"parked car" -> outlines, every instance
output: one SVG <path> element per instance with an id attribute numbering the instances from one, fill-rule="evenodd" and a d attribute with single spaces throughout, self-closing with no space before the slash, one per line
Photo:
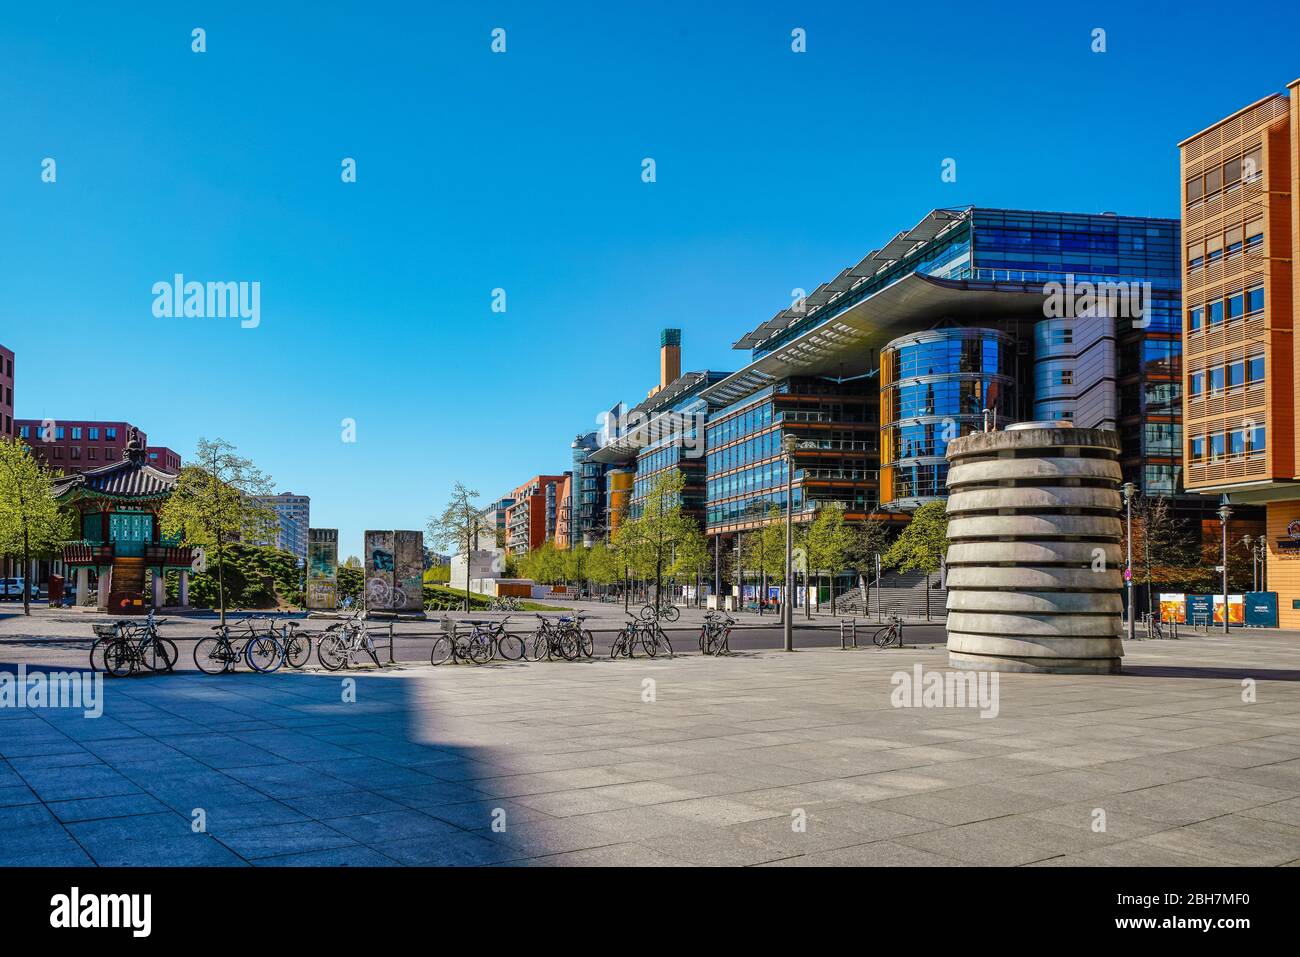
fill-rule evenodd
<path id="1" fill-rule="evenodd" d="M 0 580 L 0 601 L 12 601 L 21 602 L 23 598 L 24 578 L 6 578 Z M 32 586 L 31 600 L 37 600 L 42 598 L 44 594 L 41 589 L 39 583 Z"/>

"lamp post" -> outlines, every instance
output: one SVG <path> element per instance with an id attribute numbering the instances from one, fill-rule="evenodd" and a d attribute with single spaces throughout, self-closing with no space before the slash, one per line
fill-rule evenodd
<path id="1" fill-rule="evenodd" d="M 1223 631 L 1225 636 L 1229 634 L 1229 614 L 1228 591 L 1229 587 L 1228 580 L 1228 523 L 1233 511 L 1225 499 L 1218 512 L 1222 527 L 1222 563 L 1223 617 Z"/>
<path id="2" fill-rule="evenodd" d="M 784 570 L 785 574 L 785 592 L 783 604 L 783 649 L 788 652 L 793 651 L 793 614 L 792 605 L 793 589 L 792 584 L 793 566 L 793 474 L 794 468 L 793 455 L 796 445 L 796 438 L 787 432 L 783 439 L 787 475 L 786 492 L 786 525 Z"/>
<path id="3" fill-rule="evenodd" d="M 1126 564 L 1125 573 L 1127 593 L 1127 636 L 1130 641 L 1135 639 L 1135 617 L 1134 586 L 1132 568 L 1132 502 L 1136 489 L 1135 485 L 1131 482 L 1125 482 L 1121 488 L 1126 509 Z"/>
<path id="4" fill-rule="evenodd" d="M 1258 555 L 1254 543 L 1254 539 L 1249 534 L 1242 537 L 1242 544 L 1247 548 L 1252 560 L 1252 585 L 1255 592 L 1259 591 Z"/>

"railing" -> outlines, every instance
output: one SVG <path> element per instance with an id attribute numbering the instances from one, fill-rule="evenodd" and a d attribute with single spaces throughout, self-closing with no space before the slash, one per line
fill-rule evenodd
<path id="1" fill-rule="evenodd" d="M 144 557 L 147 564 L 154 564 L 162 566 L 189 567 L 192 563 L 193 559 L 192 549 L 187 546 L 157 545 L 150 544 L 144 548 Z"/>
<path id="2" fill-rule="evenodd" d="M 115 550 L 113 544 L 85 541 L 67 543 L 63 549 L 63 560 L 66 565 L 88 565 L 109 564 L 113 561 Z"/>
<path id="3" fill-rule="evenodd" d="M 877 451 L 878 447 L 876 442 L 861 440 L 798 439 L 795 449 L 795 454 L 804 451 Z"/>
<path id="4" fill-rule="evenodd" d="M 813 480 L 837 480 L 861 482 L 870 481 L 878 481 L 879 475 L 878 471 L 874 470 L 840 469 L 810 469 L 796 469 L 795 474 L 796 480 L 802 479 Z"/>

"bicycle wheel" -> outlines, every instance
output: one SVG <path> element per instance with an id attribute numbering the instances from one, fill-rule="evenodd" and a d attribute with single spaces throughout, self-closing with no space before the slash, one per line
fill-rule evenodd
<path id="1" fill-rule="evenodd" d="M 680 616 L 680 610 L 674 605 L 669 604 L 664 610 L 662 617 L 670 622 L 674 622 L 678 620 Z"/>
<path id="2" fill-rule="evenodd" d="M 175 643 L 169 639 L 163 638 L 155 638 L 151 648 L 145 653 L 149 655 L 150 661 L 149 666 L 151 670 L 171 672 L 179 659 L 179 652 Z"/>
<path id="3" fill-rule="evenodd" d="M 498 638 L 496 643 L 497 649 L 503 659 L 513 661 L 523 659 L 525 652 L 525 644 L 523 639 L 516 635 L 505 633 Z"/>
<path id="4" fill-rule="evenodd" d="M 615 659 L 622 655 L 626 654 L 626 650 L 629 642 L 628 630 L 625 628 L 619 632 L 611 646 L 610 655 L 611 659 Z"/>
<path id="5" fill-rule="evenodd" d="M 452 644 L 450 638 L 444 635 L 436 638 L 433 644 L 430 659 L 432 665 L 436 666 L 444 663 L 452 657 Z"/>
<path id="6" fill-rule="evenodd" d="M 285 660 L 292 668 L 299 669 L 306 665 L 310 658 L 312 647 L 312 641 L 309 635 L 294 635 L 288 639 L 285 649 Z"/>
<path id="7" fill-rule="evenodd" d="M 640 609 L 639 616 L 643 621 L 652 621 L 656 616 L 656 611 L 653 605 L 647 604 Z"/>
<path id="8" fill-rule="evenodd" d="M 317 651 L 318 658 L 322 666 L 331 671 L 336 671 L 346 666 L 348 657 L 347 645 L 345 640 L 338 634 L 327 634 L 319 641 Z"/>
<path id="9" fill-rule="evenodd" d="M 105 651 L 105 660 L 106 670 L 112 677 L 124 677 L 130 675 L 135 669 L 135 660 L 134 651 L 129 642 L 122 639 L 115 639 Z"/>
<path id="10" fill-rule="evenodd" d="M 465 653 L 475 664 L 484 664 L 492 659 L 495 649 L 495 644 L 490 638 L 480 632 L 476 632 L 469 636 Z"/>
<path id="11" fill-rule="evenodd" d="M 540 661 L 549 657 L 549 634 L 539 630 L 532 637 L 530 657 L 535 661 Z"/>
<path id="12" fill-rule="evenodd" d="M 658 652 L 658 647 L 652 630 L 646 628 L 640 635 L 639 640 L 642 648 L 648 657 L 655 658 Z"/>
<path id="13" fill-rule="evenodd" d="M 209 636 L 198 641 L 195 646 L 193 656 L 196 667 L 201 671 L 210 675 L 219 674 L 231 669 L 233 665 L 232 657 L 229 646 L 216 637 Z"/>
<path id="14" fill-rule="evenodd" d="M 655 636 L 656 646 L 660 652 L 666 651 L 669 658 L 674 657 L 674 653 L 671 643 L 666 634 L 662 629 L 655 628 Z"/>
<path id="15" fill-rule="evenodd" d="M 580 653 L 587 658 L 593 657 L 594 651 L 594 636 L 590 630 L 583 629 L 578 633 L 579 647 Z"/>
<path id="16" fill-rule="evenodd" d="M 283 647 L 276 638 L 268 634 L 256 636 L 248 641 L 245 647 L 244 657 L 250 668 L 260 673 L 271 673 L 279 669 L 283 663 L 284 657 Z"/>
<path id="17" fill-rule="evenodd" d="M 92 672 L 97 671 L 105 671 L 104 655 L 107 648 L 114 639 L 101 637 L 96 639 L 92 645 L 89 655 L 90 664 Z"/>
<path id="18" fill-rule="evenodd" d="M 873 644 L 880 648 L 887 648 L 893 639 L 893 626 L 887 626 L 887 627 L 877 630 L 873 636 Z"/>
<path id="19" fill-rule="evenodd" d="M 580 654 L 579 642 L 574 631 L 570 630 L 561 634 L 558 642 L 560 654 L 567 660 L 570 661 L 576 660 Z"/>

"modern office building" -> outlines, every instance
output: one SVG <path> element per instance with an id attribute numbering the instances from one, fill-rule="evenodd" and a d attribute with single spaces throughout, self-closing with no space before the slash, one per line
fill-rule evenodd
<path id="1" fill-rule="evenodd" d="M 614 527 L 623 519 L 640 517 L 646 499 L 664 474 L 677 471 L 684 478 L 680 501 L 684 512 L 703 522 L 707 492 L 706 427 L 709 406 L 701 397 L 705 390 L 726 378 L 726 373 L 711 371 L 681 372 L 681 329 L 664 329 L 660 336 L 660 380 L 644 401 L 626 412 L 618 431 L 605 430 L 600 447 L 587 453 L 586 462 L 597 463 L 618 476 L 605 484 L 609 526 Z"/>
<path id="2" fill-rule="evenodd" d="M 266 496 L 256 496 L 255 500 L 267 506 L 276 514 L 277 529 L 274 541 L 267 540 L 255 543 L 263 545 L 274 545 L 282 550 L 291 552 L 305 562 L 307 556 L 308 540 L 310 525 L 310 497 L 289 492 Z"/>
<path id="3" fill-rule="evenodd" d="M 506 543 L 508 510 L 514 503 L 514 499 L 508 496 L 498 499 L 489 505 L 480 513 L 485 528 L 494 530 L 494 545 L 498 548 L 504 548 Z"/>
<path id="4" fill-rule="evenodd" d="M 14 418 L 15 353 L 0 344 L 0 439 L 6 438 L 11 439 L 16 438 L 16 426 Z"/>
<path id="5" fill-rule="evenodd" d="M 1183 240 L 1182 270 L 1185 311 L 1182 326 L 1187 382 L 1184 404 L 1186 431 L 1186 487 L 1215 499 L 1226 496 L 1239 517 L 1243 506 L 1265 506 L 1267 529 L 1266 583 L 1278 596 L 1281 627 L 1300 627 L 1300 436 L 1297 413 L 1300 396 L 1300 346 L 1296 339 L 1300 278 L 1295 259 L 1300 253 L 1300 225 L 1294 200 L 1300 187 L 1300 80 L 1296 80 L 1285 93 L 1275 93 L 1249 105 L 1180 143 Z"/>
<path id="6" fill-rule="evenodd" d="M 520 555 L 538 548 L 548 540 L 553 540 L 557 530 L 561 492 L 567 473 L 556 475 L 539 475 L 515 489 L 508 497 L 513 501 L 506 511 L 506 551 L 513 555 Z"/>
<path id="7" fill-rule="evenodd" d="M 36 458 L 52 469 L 68 474 L 80 473 L 121 459 L 130 437 L 134 433 L 141 448 L 148 446 L 146 433 L 127 422 L 45 419 L 18 419 L 17 424 L 19 438 L 28 444 Z"/>
<path id="8" fill-rule="evenodd" d="M 592 431 L 575 437 L 571 445 L 572 467 L 569 478 L 561 492 L 560 519 L 556 542 L 559 548 L 588 547 L 598 541 L 604 541 L 608 535 L 607 512 L 606 465 L 592 459 L 591 454 L 600 447 L 602 432 Z"/>
<path id="9" fill-rule="evenodd" d="M 1038 417 L 1068 419 L 1080 425 L 1120 428 L 1124 474 L 1149 495 L 1176 495 L 1180 490 L 1179 223 L 1168 219 L 966 207 L 936 210 L 734 343 L 752 352 L 748 365 L 700 394 L 709 405 L 707 533 L 727 537 L 765 523 L 772 508 L 786 507 L 786 454 L 794 456 L 793 503 L 799 521 L 812 517 L 821 502 L 840 501 L 851 520 L 874 515 L 902 522 L 918 504 L 946 494 L 945 442 L 981 427 L 985 412 L 1000 425 Z M 1196 508 L 1199 500 L 1182 495 L 1183 508 Z"/>

